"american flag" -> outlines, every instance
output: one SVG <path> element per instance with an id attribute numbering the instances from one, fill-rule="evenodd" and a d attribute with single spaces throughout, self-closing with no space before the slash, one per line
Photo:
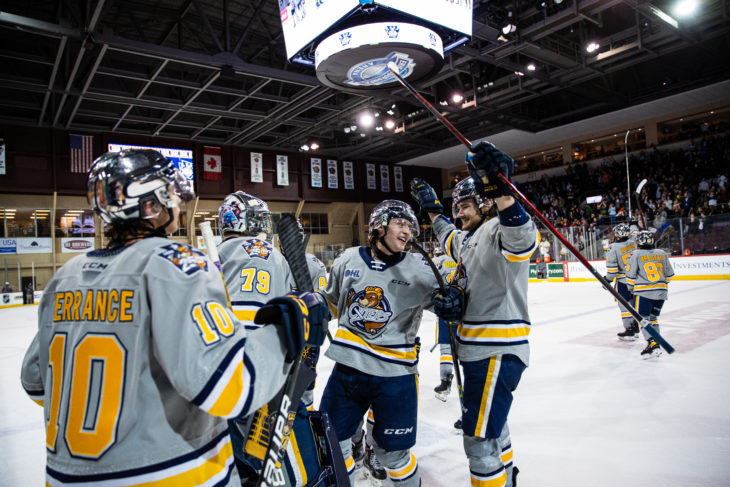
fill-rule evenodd
<path id="1" fill-rule="evenodd" d="M 71 172 L 82 173 L 86 173 L 90 168 L 93 161 L 93 136 L 75 135 L 70 133 L 69 137 L 70 151 L 70 168 Z"/>

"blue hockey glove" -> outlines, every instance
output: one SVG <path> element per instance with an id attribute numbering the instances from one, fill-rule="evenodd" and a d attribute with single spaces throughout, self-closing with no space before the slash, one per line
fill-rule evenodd
<path id="1" fill-rule="evenodd" d="M 511 179 L 514 168 L 514 160 L 490 143 L 483 141 L 479 141 L 471 146 L 470 150 L 467 154 L 466 159 L 469 174 L 474 181 L 476 188 L 484 197 L 491 198 L 495 198 L 510 194 L 509 186 L 499 175 L 500 172 L 507 180 Z"/>
<path id="2" fill-rule="evenodd" d="M 462 320 L 466 305 L 464 289 L 457 285 L 450 285 L 445 288 L 445 294 L 441 294 L 439 288 L 432 293 L 432 300 L 434 308 L 434 313 L 440 318 L 447 322 L 458 322 Z"/>
<path id="3" fill-rule="evenodd" d="M 290 362 L 294 360 L 303 349 L 305 345 L 320 346 L 324 341 L 329 311 L 326 301 L 322 295 L 318 293 L 303 292 L 275 298 L 259 309 L 254 318 L 255 324 L 273 324 L 279 327 L 287 350 L 286 360 Z"/>
<path id="4" fill-rule="evenodd" d="M 410 183 L 410 189 L 411 195 L 423 212 L 442 214 L 444 210 L 444 208 L 435 191 L 427 182 L 419 178 L 413 178 Z"/>

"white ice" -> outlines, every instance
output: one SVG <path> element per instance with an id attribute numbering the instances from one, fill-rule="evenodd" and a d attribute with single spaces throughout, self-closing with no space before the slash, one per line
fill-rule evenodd
<path id="1" fill-rule="evenodd" d="M 645 342 L 623 343 L 614 336 L 621 328 L 618 312 L 611 296 L 595 282 L 530 284 L 529 297 L 533 327 L 530 337 L 532 352 L 531 362 L 517 390 L 509 419 L 516 465 L 520 468 L 519 486 L 601 487 L 678 486 L 730 485 L 730 297 L 730 281 L 676 281 L 670 284 L 670 296 L 660 318 L 663 336 L 678 350 L 672 355 L 665 354 L 654 360 L 641 360 L 639 353 Z M 45 452 L 42 410 L 27 398 L 18 381 L 22 357 L 35 332 L 36 307 L 0 309 L 0 391 L 0 467 L 0 486 L 34 486 L 43 485 Z M 455 388 L 445 404 L 434 397 L 433 388 L 438 382 L 438 349 L 428 352 L 435 340 L 435 316 L 426 312 L 421 329 L 419 413 L 417 444 L 414 448 L 424 487 L 468 487 L 469 473 L 460 435 L 451 426 L 460 414 Z M 319 397 L 333 364 L 323 357 L 316 392 Z M 369 485 L 358 473 L 357 487 Z"/>

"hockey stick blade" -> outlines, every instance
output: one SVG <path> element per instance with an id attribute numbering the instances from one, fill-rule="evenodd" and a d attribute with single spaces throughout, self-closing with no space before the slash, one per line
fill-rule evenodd
<path id="1" fill-rule="evenodd" d="M 283 465 L 283 460 L 288 442 L 293 430 L 293 424 L 300 399 L 305 389 L 297 387 L 302 361 L 302 351 L 295 359 L 285 383 L 283 394 L 269 426 L 269 430 L 273 432 L 270 439 L 257 485 L 257 487 L 270 487 L 284 485 L 285 469 Z M 302 239 L 298 229 L 296 218 L 290 214 L 284 214 L 278 224 L 277 232 L 282 250 L 291 270 L 298 290 L 312 292 L 313 288 L 311 278 L 309 273 Z"/>
<path id="2" fill-rule="evenodd" d="M 638 196 L 640 194 L 644 186 L 647 182 L 647 179 L 643 179 L 637 186 L 635 192 Z"/>

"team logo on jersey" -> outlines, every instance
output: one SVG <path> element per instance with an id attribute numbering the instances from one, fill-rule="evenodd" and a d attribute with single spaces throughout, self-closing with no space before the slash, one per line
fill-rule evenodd
<path id="1" fill-rule="evenodd" d="M 457 267 L 455 271 L 452 271 L 451 276 L 452 276 L 450 282 L 455 284 L 459 286 L 463 289 L 466 289 L 467 284 L 468 280 L 463 264 L 460 262 Z"/>
<path id="2" fill-rule="evenodd" d="M 268 242 L 261 240 L 255 239 L 251 239 L 245 241 L 242 246 L 249 256 L 263 259 L 267 261 L 272 252 L 272 246 Z"/>
<path id="3" fill-rule="evenodd" d="M 176 243 L 172 243 L 162 247 L 163 251 L 158 255 L 169 261 L 184 273 L 189 275 L 201 270 L 208 271 L 208 265 L 204 253 L 185 244 Z"/>
<path id="4" fill-rule="evenodd" d="M 376 337 L 382 334 L 386 326 L 393 314 L 391 310 L 391 305 L 383 293 L 382 288 L 375 286 L 368 286 L 363 290 L 356 293 L 353 289 L 349 290 L 347 296 L 347 313 L 351 324 L 371 337 Z"/>

